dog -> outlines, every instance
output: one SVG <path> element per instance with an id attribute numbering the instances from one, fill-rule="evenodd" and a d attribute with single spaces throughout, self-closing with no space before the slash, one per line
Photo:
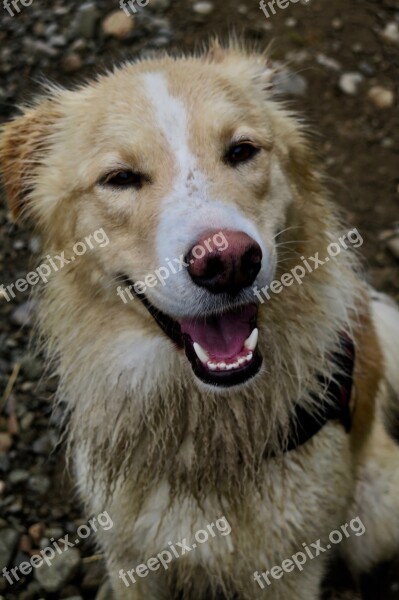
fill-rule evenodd
<path id="1" fill-rule="evenodd" d="M 114 527 L 97 533 L 113 592 L 118 600 L 254 600 L 319 600 L 323 580 L 332 556 L 343 555 L 357 580 L 383 562 L 396 558 L 399 543 L 398 398 L 399 312 L 394 304 L 365 285 L 351 241 L 361 238 L 338 218 L 303 124 L 275 97 L 273 68 L 265 55 L 214 41 L 203 54 L 192 56 L 155 56 L 125 64 L 74 90 L 52 87 L 1 130 L 0 168 L 13 217 L 28 219 L 41 233 L 46 253 L 69 253 L 75 242 L 102 227 L 110 243 L 67 262 L 40 291 L 39 329 L 60 378 L 58 400 L 64 408 L 67 445 L 80 495 L 89 515 L 109 511 Z M 128 301 L 121 301 L 122 291 L 129 289 Z"/>

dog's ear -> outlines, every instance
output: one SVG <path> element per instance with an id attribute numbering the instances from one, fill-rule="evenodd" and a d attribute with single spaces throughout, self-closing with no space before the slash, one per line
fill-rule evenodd
<path id="1" fill-rule="evenodd" d="M 30 192 L 34 188 L 35 174 L 47 151 L 53 126 L 59 116 L 54 100 L 44 100 L 33 107 L 23 110 L 22 114 L 3 126 L 0 131 L 0 169 L 9 205 L 14 218 L 18 217 L 24 209 Z"/>

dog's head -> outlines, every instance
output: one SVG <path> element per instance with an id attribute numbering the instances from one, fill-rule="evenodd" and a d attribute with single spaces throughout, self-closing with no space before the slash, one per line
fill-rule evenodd
<path id="1" fill-rule="evenodd" d="M 303 198 L 298 191 L 298 179 L 310 193 L 313 183 L 308 152 L 298 125 L 269 96 L 271 72 L 263 58 L 216 45 L 204 57 L 175 59 L 168 57 L 126 65 L 74 91 L 53 88 L 47 97 L 29 109 L 4 128 L 0 146 L 0 165 L 13 214 L 27 213 L 41 229 L 49 251 L 66 249 L 102 227 L 111 242 L 74 268 L 88 279 L 94 270 L 100 274 L 96 284 L 108 288 L 114 281 L 113 300 L 122 310 L 136 312 L 144 321 L 155 320 L 179 351 L 184 349 L 197 378 L 210 385 L 226 387 L 246 382 L 259 371 L 262 361 L 258 345 L 259 290 L 272 281 L 276 268 L 276 235 L 289 225 L 289 214 L 301 214 Z"/>

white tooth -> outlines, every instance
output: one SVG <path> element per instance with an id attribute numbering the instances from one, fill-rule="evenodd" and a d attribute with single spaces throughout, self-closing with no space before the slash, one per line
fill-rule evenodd
<path id="1" fill-rule="evenodd" d="M 217 364 L 212 362 L 208 362 L 207 365 L 209 369 L 213 371 L 216 370 L 217 366 Z"/>
<path id="2" fill-rule="evenodd" d="M 246 361 L 249 362 L 252 360 L 253 354 L 254 353 L 250 352 L 249 353 L 245 358 Z"/>
<path id="3" fill-rule="evenodd" d="M 235 367 L 234 366 L 233 364 L 229 364 L 227 365 L 226 366 L 226 370 L 231 370 Z"/>
<path id="4" fill-rule="evenodd" d="M 222 362 L 221 362 L 217 364 L 217 367 L 222 370 L 226 370 L 226 363 Z"/>
<path id="5" fill-rule="evenodd" d="M 256 327 L 252 332 L 248 338 L 244 343 L 244 347 L 249 350 L 253 351 L 256 348 L 258 340 L 258 330 Z"/>
<path id="6" fill-rule="evenodd" d="M 231 366 L 235 369 L 239 367 L 240 365 L 239 361 L 235 362 L 232 364 L 233 365 Z"/>
<path id="7" fill-rule="evenodd" d="M 239 358 L 238 361 L 239 365 L 241 365 L 245 363 L 246 361 L 247 360 L 243 357 Z"/>
<path id="8" fill-rule="evenodd" d="M 209 356 L 207 353 L 198 343 L 194 342 L 193 346 L 194 350 L 201 362 L 206 364 L 209 360 Z"/>

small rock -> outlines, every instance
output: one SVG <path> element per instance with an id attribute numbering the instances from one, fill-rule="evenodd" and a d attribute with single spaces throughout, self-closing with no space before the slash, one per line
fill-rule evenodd
<path id="1" fill-rule="evenodd" d="M 51 44 L 48 44 L 40 40 L 34 40 L 27 37 L 24 42 L 25 48 L 29 54 L 33 54 L 34 56 L 39 58 L 42 56 L 53 58 L 58 55 L 58 50 L 54 48 Z"/>
<path id="2" fill-rule="evenodd" d="M 5 481 L 1 480 L 0 481 L 0 496 L 2 496 L 3 495 L 6 488 L 6 484 Z"/>
<path id="3" fill-rule="evenodd" d="M 42 523 L 36 523 L 32 525 L 29 528 L 28 532 L 30 537 L 35 545 L 39 545 L 39 543 L 42 537 L 44 530 L 44 524 Z"/>
<path id="4" fill-rule="evenodd" d="M 399 44 L 399 24 L 395 22 L 391 22 L 386 25 L 386 26 L 382 33 L 383 38 L 387 41 L 392 43 Z"/>
<path id="5" fill-rule="evenodd" d="M 296 27 L 298 22 L 297 21 L 295 18 L 291 17 L 290 17 L 286 19 L 285 24 L 286 26 L 290 28 L 294 28 Z"/>
<path id="6" fill-rule="evenodd" d="M 20 426 L 22 431 L 28 431 L 30 428 L 34 420 L 35 416 L 32 412 L 27 412 L 21 417 L 20 422 Z"/>
<path id="7" fill-rule="evenodd" d="M 307 83 L 306 79 L 302 76 L 296 73 L 288 71 L 280 71 L 274 76 L 273 80 L 273 84 L 278 94 L 297 96 L 301 96 L 305 95 L 307 88 Z"/>
<path id="8" fill-rule="evenodd" d="M 150 6 L 152 10 L 159 11 L 167 10 L 170 6 L 171 2 L 170 0 L 150 0 L 149 5 Z"/>
<path id="9" fill-rule="evenodd" d="M 24 534 L 20 536 L 19 547 L 19 551 L 27 555 L 31 555 L 32 545 L 31 540 L 28 535 Z"/>
<path id="10" fill-rule="evenodd" d="M 399 260 L 399 237 L 396 237 L 388 241 L 387 246 L 390 251 L 394 257 L 398 260 Z"/>
<path id="11" fill-rule="evenodd" d="M 48 538 L 50 539 L 52 538 L 56 540 L 61 539 L 59 538 L 63 537 L 64 533 L 63 529 L 59 527 L 53 527 L 45 529 L 44 535 Z"/>
<path id="12" fill-rule="evenodd" d="M 40 378 L 43 372 L 43 366 L 40 360 L 35 357 L 31 355 L 26 355 L 21 361 L 21 367 L 23 372 L 27 379 L 35 381 Z"/>
<path id="13" fill-rule="evenodd" d="M 49 455 L 53 451 L 55 446 L 57 442 L 57 436 L 53 430 L 48 430 L 35 441 L 32 445 L 32 449 L 35 454 L 44 455 Z"/>
<path id="14" fill-rule="evenodd" d="M 69 73 L 75 72 L 81 69 L 81 68 L 83 64 L 82 58 L 76 53 L 71 53 L 64 57 L 64 58 L 62 62 L 62 67 L 64 72 Z"/>
<path id="15" fill-rule="evenodd" d="M 42 586 L 43 590 L 49 593 L 55 593 L 63 589 L 67 583 L 74 578 L 79 569 L 81 560 L 79 551 L 74 548 L 70 548 L 62 554 L 56 554 L 50 565 L 44 562 L 40 568 L 35 569 L 34 576 L 38 583 Z"/>
<path id="16" fill-rule="evenodd" d="M 355 95 L 357 92 L 360 84 L 363 80 L 363 76 L 359 73 L 355 72 L 344 73 L 340 78 L 339 83 L 339 87 L 345 94 L 350 95 Z"/>
<path id="17" fill-rule="evenodd" d="M 376 107 L 382 109 L 389 108 L 393 106 L 395 100 L 395 96 L 393 91 L 389 89 L 385 88 L 381 86 L 372 86 L 368 92 L 368 97 Z"/>
<path id="18" fill-rule="evenodd" d="M 20 250 L 24 248 L 25 247 L 25 243 L 24 240 L 16 240 L 13 244 L 13 248 L 16 250 Z"/>
<path id="19" fill-rule="evenodd" d="M 31 327 L 33 323 L 34 318 L 36 309 L 36 304 L 33 300 L 28 300 L 28 301 L 20 305 L 12 312 L 11 317 L 11 322 L 15 325 L 22 327 L 22 326 Z"/>
<path id="20" fill-rule="evenodd" d="M 78 37 L 82 37 L 88 39 L 93 38 L 95 31 L 96 24 L 98 19 L 98 14 L 95 2 L 85 2 L 78 8 L 75 24 L 75 35 Z"/>
<path id="21" fill-rule="evenodd" d="M 332 70 L 339 71 L 341 70 L 341 66 L 339 62 L 332 58 L 327 56 L 322 53 L 318 53 L 316 57 L 317 62 L 321 65 L 326 67 Z"/>
<path id="22" fill-rule="evenodd" d="M 65 36 L 63 35 L 55 35 L 50 37 L 49 42 L 52 46 L 59 47 L 65 47 L 67 44 L 67 40 Z"/>
<path id="23" fill-rule="evenodd" d="M 50 480 L 47 476 L 41 475 L 33 475 L 29 478 L 28 485 L 30 490 L 37 494 L 41 496 L 45 495 L 49 489 L 51 484 Z"/>
<path id="24" fill-rule="evenodd" d="M 109 14 L 104 20 L 102 24 L 102 29 L 105 34 L 118 39 L 122 40 L 128 37 L 129 34 L 133 31 L 135 24 L 134 18 L 126 14 L 120 10 L 116 10 Z"/>
<path id="25" fill-rule="evenodd" d="M 370 77 L 374 75 L 375 73 L 375 68 L 369 62 L 365 61 L 361 61 L 359 64 L 359 69 L 365 76 Z"/>
<path id="26" fill-rule="evenodd" d="M 20 591 L 19 600 L 35 600 L 38 598 L 42 598 L 41 589 L 39 584 L 35 581 L 30 581 L 25 591 L 21 592 Z"/>
<path id="27" fill-rule="evenodd" d="M 338 18 L 334 18 L 332 21 L 332 26 L 335 30 L 339 30 L 342 29 L 343 25 L 343 21 L 342 20 Z"/>
<path id="28" fill-rule="evenodd" d="M 0 564 L 2 568 L 10 563 L 17 546 L 19 540 L 19 536 L 18 532 L 10 528 L 0 529 Z"/>
<path id="29" fill-rule="evenodd" d="M 29 248 L 32 253 L 37 254 L 40 252 L 42 246 L 40 237 L 38 236 L 32 236 L 29 241 Z"/>
<path id="30" fill-rule="evenodd" d="M 12 436 L 7 432 L 0 432 L 0 453 L 7 453 L 10 449 L 11 448 L 13 443 Z"/>
<path id="31" fill-rule="evenodd" d="M 193 10 L 198 14 L 205 16 L 208 15 L 213 12 L 214 8 L 214 6 L 212 2 L 204 1 L 199 1 L 201 2 L 196 2 L 193 6 Z"/>
<path id="32" fill-rule="evenodd" d="M 21 484 L 26 482 L 29 478 L 29 472 L 23 469 L 16 469 L 12 471 L 11 471 L 8 476 L 8 483 L 13 486 Z"/>

